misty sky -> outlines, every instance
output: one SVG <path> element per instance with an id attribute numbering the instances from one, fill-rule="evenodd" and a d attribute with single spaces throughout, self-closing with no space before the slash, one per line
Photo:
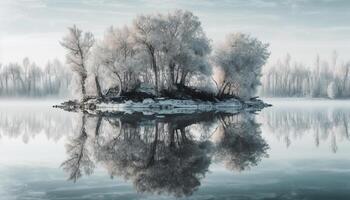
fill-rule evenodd
<path id="1" fill-rule="evenodd" d="M 130 24 L 135 16 L 142 13 L 168 12 L 174 9 L 184 9 L 189 10 L 199 17 L 206 33 L 213 41 L 214 45 L 223 39 L 226 34 L 232 32 L 241 32 L 248 33 L 271 45 L 270 49 L 271 53 L 270 63 L 290 52 L 292 57 L 308 64 L 312 64 L 317 53 L 326 59 L 330 57 L 332 51 L 337 50 L 341 59 L 350 59 L 350 0 L 218 0 L 214 1 L 208 0 L 181 0 L 177 1 L 165 0 L 39 0 L 0 0 L 0 63 L 7 63 L 13 61 L 21 61 L 23 57 L 27 56 L 32 60 L 42 65 L 49 59 L 58 58 L 64 60 L 64 49 L 59 45 L 59 41 L 67 31 L 66 27 L 76 24 L 81 28 L 93 32 L 97 37 L 101 37 L 108 26 L 122 26 L 126 24 Z"/>

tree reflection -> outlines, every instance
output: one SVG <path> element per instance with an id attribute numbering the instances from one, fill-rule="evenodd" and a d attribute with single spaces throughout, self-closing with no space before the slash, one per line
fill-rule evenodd
<path id="1" fill-rule="evenodd" d="M 122 123 L 118 121 L 117 126 L 111 119 L 112 127 L 118 127 L 121 123 L 121 127 L 115 137 L 99 146 L 98 153 L 96 159 L 97 162 L 102 163 L 106 166 L 111 176 L 121 176 L 128 180 L 131 180 L 139 192 L 164 193 L 172 194 L 176 196 L 190 195 L 200 184 L 200 179 L 204 176 L 208 169 L 210 162 L 210 144 L 206 141 L 199 141 L 193 140 L 191 134 L 186 129 L 186 127 L 170 123 L 155 121 L 144 124 L 138 124 Z"/>
<path id="2" fill-rule="evenodd" d="M 69 158 L 61 164 L 61 167 L 70 174 L 69 176 L 69 180 L 73 180 L 74 182 L 79 178 L 82 176 L 82 171 L 83 171 L 88 175 L 92 173 L 95 166 L 93 161 L 91 159 L 90 153 L 88 149 L 87 144 L 88 135 L 87 135 L 85 126 L 86 122 L 86 117 L 84 114 L 82 118 L 82 123 L 80 131 L 77 137 L 72 137 L 66 145 L 67 154 L 69 155 Z"/>
<path id="3" fill-rule="evenodd" d="M 246 114 L 241 114 L 239 115 L 231 116 L 220 120 L 221 124 L 217 131 L 215 141 L 216 139 L 216 150 L 215 154 L 217 159 L 225 163 L 225 166 L 229 169 L 233 170 L 242 171 L 252 166 L 256 166 L 260 161 L 263 157 L 267 157 L 267 153 L 268 145 L 262 137 L 260 130 L 260 125 L 255 122 L 254 118 Z"/>
<path id="4" fill-rule="evenodd" d="M 75 180 L 81 177 L 83 173 L 89 175 L 93 170 L 94 166 L 98 163 L 106 168 L 111 177 L 121 177 L 132 182 L 137 191 L 158 194 L 169 194 L 177 197 L 188 196 L 198 189 L 209 168 L 210 163 L 215 160 L 224 162 L 228 168 L 241 171 L 257 164 L 266 153 L 268 146 L 261 136 L 259 126 L 252 117 L 247 114 L 239 114 L 232 116 L 209 112 L 200 114 L 156 116 L 146 116 L 139 114 L 113 114 L 83 115 L 81 130 L 77 136 L 70 139 L 67 146 L 68 159 L 61 165 L 70 175 L 70 179 Z M 95 127 L 91 130 L 92 134 L 87 134 L 86 125 L 87 118 L 94 120 Z M 194 127 L 194 125 L 206 128 Z M 213 133 L 209 135 L 210 129 Z"/>
<path id="5" fill-rule="evenodd" d="M 267 131 L 275 135 L 279 139 L 285 142 L 287 147 L 291 146 L 293 140 L 300 139 L 309 135 L 313 136 L 315 145 L 318 147 L 322 142 L 327 142 L 332 152 L 335 153 L 338 151 L 338 142 L 345 140 L 349 141 L 349 129 L 350 113 L 348 107 L 340 108 L 328 108 L 328 107 L 320 109 L 301 107 L 303 108 L 285 109 L 278 108 L 276 109 L 267 110 L 262 113 L 261 114 L 263 122 Z"/>
<path id="6" fill-rule="evenodd" d="M 18 106 L 20 108 L 12 110 L 8 108 L 0 107 L 0 140 L 2 137 L 7 138 L 21 138 L 24 143 L 28 143 L 33 140 L 41 134 L 45 134 L 46 138 L 51 139 L 49 140 L 57 141 L 69 133 L 73 131 L 72 119 L 74 116 L 66 113 L 56 112 L 51 112 L 50 110 L 40 109 L 34 107 L 29 109 Z"/>

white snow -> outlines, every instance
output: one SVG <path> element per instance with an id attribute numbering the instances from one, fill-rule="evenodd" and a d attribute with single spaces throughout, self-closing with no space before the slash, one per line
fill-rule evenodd
<path id="1" fill-rule="evenodd" d="M 141 102 L 134 102 L 129 100 L 124 103 L 101 103 L 96 105 L 96 109 L 100 111 L 107 111 L 114 112 L 112 111 L 127 112 L 141 112 L 147 114 L 151 114 L 155 113 L 162 114 L 191 113 L 202 111 L 212 111 L 235 112 L 243 107 L 239 101 L 234 99 L 220 102 L 216 103 L 201 101 L 186 100 L 170 99 L 155 99 L 157 100 L 150 99 L 146 99 Z"/>

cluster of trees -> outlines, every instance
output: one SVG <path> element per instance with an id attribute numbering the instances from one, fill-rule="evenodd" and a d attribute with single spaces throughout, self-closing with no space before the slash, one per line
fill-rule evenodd
<path id="1" fill-rule="evenodd" d="M 137 114 L 115 116 L 87 115 L 82 116 L 82 123 L 78 133 L 70 138 L 66 146 L 68 158 L 62 164 L 63 169 L 69 174 L 69 179 L 75 181 L 82 176 L 91 174 L 97 165 L 105 166 L 111 177 L 122 177 L 132 182 L 137 191 L 159 194 L 167 194 L 179 197 L 188 196 L 198 189 L 202 178 L 207 174 L 211 161 L 222 162 L 230 170 L 244 170 L 256 165 L 263 158 L 267 156 L 268 145 L 260 134 L 260 126 L 250 114 L 242 113 L 232 116 L 224 116 L 216 113 L 202 113 L 198 114 L 169 116 L 162 119 L 158 118 L 154 120 Z M 193 124 L 200 126 L 201 133 L 198 138 L 198 131 Z M 88 130 L 88 125 L 93 128 Z"/>
<path id="2" fill-rule="evenodd" d="M 41 67 L 33 62 L 31 62 L 28 58 L 24 58 L 22 63 L 10 63 L 6 65 L 0 64 L 0 96 L 7 96 L 9 97 L 14 96 L 33 97 L 44 96 L 48 96 L 67 95 L 69 92 L 68 87 L 71 82 L 72 75 L 64 66 L 60 61 L 56 59 L 47 63 L 45 67 Z"/>
<path id="3" fill-rule="evenodd" d="M 262 95 L 267 96 L 292 97 L 317 97 L 340 98 L 350 98 L 350 86 L 349 81 L 350 62 L 339 62 L 337 52 L 334 51 L 330 62 L 322 59 L 317 55 L 314 66 L 307 66 L 301 63 L 293 62 L 290 55 L 288 54 L 283 61 L 279 61 L 271 67 L 266 70 L 262 79 L 262 86 L 261 91 Z"/>
<path id="4" fill-rule="evenodd" d="M 111 88 L 117 88 L 117 95 L 145 86 L 152 89 L 155 96 L 161 96 L 163 91 L 175 91 L 180 87 L 197 87 L 220 96 L 227 94 L 248 98 L 255 92 L 256 87 L 259 83 L 261 68 L 265 63 L 269 55 L 267 49 L 268 45 L 263 43 L 256 39 L 244 34 L 238 33 L 229 35 L 223 45 L 212 53 L 211 42 L 206 36 L 197 17 L 188 11 L 178 10 L 167 14 L 141 15 L 135 18 L 132 25 L 119 28 L 109 27 L 101 40 L 96 40 L 90 32 L 84 33 L 75 26 L 70 28 L 68 33 L 60 43 L 67 49 L 67 61 L 79 77 L 82 96 L 82 100 L 86 100 L 91 95 L 103 97 L 105 91 Z M 214 72 L 220 72 L 216 77 Z"/>

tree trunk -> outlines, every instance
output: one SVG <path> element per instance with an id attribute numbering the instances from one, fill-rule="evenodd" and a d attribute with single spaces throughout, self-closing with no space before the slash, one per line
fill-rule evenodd
<path id="1" fill-rule="evenodd" d="M 103 98 L 103 94 L 102 93 L 101 88 L 98 77 L 96 74 L 94 78 L 95 80 L 96 88 L 97 92 L 97 96 L 100 98 Z"/>
<path id="2" fill-rule="evenodd" d="M 218 90 L 217 96 L 219 96 L 220 97 L 222 93 L 222 91 L 225 85 L 226 85 L 226 82 L 225 79 Z"/>
<path id="3" fill-rule="evenodd" d="M 170 79 L 168 85 L 169 83 L 168 88 L 170 91 L 174 90 L 175 86 L 175 72 L 174 74 L 175 69 L 175 65 L 172 61 L 169 65 L 169 77 Z"/>
<path id="4" fill-rule="evenodd" d="M 97 120 L 95 131 L 95 135 L 96 137 L 99 136 L 100 126 L 101 126 L 102 118 L 100 115 Z"/>
<path id="5" fill-rule="evenodd" d="M 179 72 L 180 68 L 178 65 L 176 72 L 176 76 L 175 81 L 176 85 L 178 82 L 179 73 L 181 72 Z"/>
<path id="6" fill-rule="evenodd" d="M 186 144 L 188 141 L 186 134 L 185 128 L 182 127 L 178 130 L 180 130 L 181 138 L 183 144 Z"/>
<path id="7" fill-rule="evenodd" d="M 123 88 L 122 81 L 122 80 L 119 74 L 120 73 L 114 72 L 114 75 L 115 73 L 119 81 L 119 90 L 117 96 L 120 96 L 122 92 L 122 86 Z"/>
<path id="8" fill-rule="evenodd" d="M 173 150 L 175 147 L 175 132 L 173 127 L 171 126 L 173 125 L 168 124 L 168 132 L 170 144 L 169 143 L 170 150 Z"/>
<path id="9" fill-rule="evenodd" d="M 188 72 L 186 72 L 183 70 L 181 75 L 180 84 L 181 85 L 185 85 L 186 75 L 187 77 Z"/>
<path id="10" fill-rule="evenodd" d="M 87 100 L 86 91 L 85 84 L 87 76 L 86 75 L 82 75 L 81 80 L 81 85 L 82 99 L 83 102 Z"/>
<path id="11" fill-rule="evenodd" d="M 156 122 L 155 131 L 155 137 L 150 150 L 150 154 L 146 165 L 145 167 L 147 168 L 153 165 L 155 161 L 155 156 L 157 148 L 158 140 L 158 125 Z"/>
<path id="12" fill-rule="evenodd" d="M 158 92 L 159 87 L 158 86 L 158 71 L 155 57 L 154 52 L 154 48 L 150 46 L 149 48 L 150 56 L 151 54 L 152 67 L 155 78 L 155 89 L 156 95 L 157 97 L 159 93 Z"/>

